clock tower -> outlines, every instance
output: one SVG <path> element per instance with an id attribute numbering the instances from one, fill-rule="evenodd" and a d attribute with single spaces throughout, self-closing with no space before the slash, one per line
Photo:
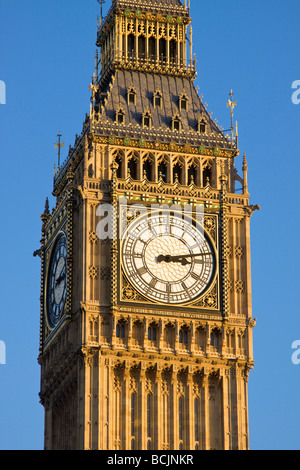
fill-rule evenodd
<path id="1" fill-rule="evenodd" d="M 249 373 L 253 366 L 251 292 L 250 259 L 250 217 L 258 207 L 249 204 L 246 155 L 243 159 L 242 176 L 236 171 L 236 160 L 239 156 L 237 131 L 231 125 L 231 136 L 227 136 L 211 118 L 195 87 L 196 70 L 192 47 L 192 32 L 189 3 L 178 0 L 113 0 L 106 18 L 99 21 L 97 35 L 95 69 L 92 82 L 90 111 L 65 160 L 55 171 L 53 194 L 57 201 L 51 212 L 47 201 L 42 217 L 41 260 L 41 309 L 40 328 L 41 402 L 45 409 L 45 449 L 138 450 L 170 450 L 249 449 L 247 384 Z M 228 105 L 233 109 L 235 105 L 232 93 Z M 236 193 L 236 181 L 242 186 L 242 192 Z"/>

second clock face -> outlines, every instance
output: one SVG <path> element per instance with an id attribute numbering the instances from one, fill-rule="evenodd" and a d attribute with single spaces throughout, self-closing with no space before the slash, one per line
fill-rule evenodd
<path id="1" fill-rule="evenodd" d="M 58 236 L 51 256 L 48 274 L 47 297 L 47 315 L 50 328 L 54 329 L 61 317 L 65 303 L 67 280 L 67 268 L 66 264 L 67 252 L 67 244 L 65 235 L 63 233 Z"/>
<path id="2" fill-rule="evenodd" d="M 212 244 L 205 235 L 202 229 L 195 224 L 178 216 L 167 213 L 159 213 L 149 216 L 141 217 L 132 222 L 128 228 L 122 249 L 123 268 L 130 282 L 142 295 L 153 301 L 168 304 L 183 304 L 191 302 L 199 297 L 210 285 L 215 273 L 215 254 Z"/>

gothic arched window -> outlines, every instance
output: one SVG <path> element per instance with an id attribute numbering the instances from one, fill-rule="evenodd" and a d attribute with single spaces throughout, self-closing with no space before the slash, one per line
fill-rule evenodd
<path id="1" fill-rule="evenodd" d="M 150 60 L 153 61 L 156 59 L 156 41 L 154 37 L 153 36 L 149 38 L 149 52 Z"/>
<path id="2" fill-rule="evenodd" d="M 118 322 L 116 328 L 116 337 L 118 338 L 125 339 L 125 324 L 122 322 Z"/>
<path id="3" fill-rule="evenodd" d="M 204 119 L 198 121 L 198 132 L 201 133 L 206 133 L 207 124 L 206 123 Z"/>
<path id="4" fill-rule="evenodd" d="M 133 58 L 135 54 L 135 36 L 133 34 L 129 34 L 128 37 L 128 54 L 129 58 Z"/>
<path id="5" fill-rule="evenodd" d="M 181 328 L 179 334 L 179 343 L 187 345 L 188 341 L 188 330 L 185 328 Z"/>
<path id="6" fill-rule="evenodd" d="M 120 152 L 118 152 L 115 157 L 115 161 L 118 165 L 117 172 L 117 178 L 124 178 L 125 171 L 124 164 L 124 155 Z"/>
<path id="7" fill-rule="evenodd" d="M 204 167 L 203 174 L 203 186 L 206 186 L 208 184 L 212 185 L 212 167 L 208 164 Z"/>
<path id="8" fill-rule="evenodd" d="M 147 109 L 143 114 L 142 119 L 142 126 L 146 128 L 151 128 L 152 118 L 150 113 Z"/>
<path id="9" fill-rule="evenodd" d="M 180 111 L 185 110 L 183 111 L 188 111 L 188 98 L 186 94 L 184 93 L 182 93 L 179 98 L 179 107 Z"/>
<path id="10" fill-rule="evenodd" d="M 125 111 L 121 108 L 119 108 L 116 113 L 116 120 L 117 124 L 121 124 L 120 125 L 125 123 Z"/>
<path id="11" fill-rule="evenodd" d="M 131 104 L 135 105 L 136 103 L 136 91 L 134 87 L 132 85 L 127 91 L 127 101 L 129 105 Z"/>
<path id="12" fill-rule="evenodd" d="M 173 39 L 172 39 L 169 46 L 170 48 L 170 60 L 172 64 L 176 64 L 175 63 L 177 52 L 177 44 L 175 40 Z"/>
<path id="13" fill-rule="evenodd" d="M 211 331 L 210 340 L 210 345 L 214 348 L 219 349 L 221 345 L 221 332 L 216 328 L 215 328 Z"/>
<path id="14" fill-rule="evenodd" d="M 198 180 L 198 170 L 197 166 L 193 164 L 193 165 L 190 166 L 188 170 L 188 184 L 193 184 L 191 183 L 197 184 Z"/>
<path id="15" fill-rule="evenodd" d="M 173 183 L 177 181 L 177 179 L 179 183 L 182 184 L 183 169 L 181 164 L 180 166 L 180 163 L 176 163 L 173 167 Z"/>
<path id="16" fill-rule="evenodd" d="M 162 106 L 162 93 L 161 93 L 158 88 L 155 93 L 153 95 L 153 104 L 154 108 L 161 108 Z"/>
<path id="17" fill-rule="evenodd" d="M 152 341 L 156 341 L 157 339 L 157 328 L 155 324 L 153 324 L 148 327 L 148 340 Z"/>
<path id="18" fill-rule="evenodd" d="M 166 60 L 167 52 L 167 43 L 166 39 L 162 38 L 159 41 L 159 57 L 161 62 L 164 62 Z"/>
<path id="19" fill-rule="evenodd" d="M 147 177 L 145 178 L 149 181 L 152 181 L 152 165 L 151 160 L 150 162 L 148 158 L 148 160 L 144 161 L 143 166 L 143 177 Z"/>
<path id="20" fill-rule="evenodd" d="M 137 180 L 138 170 L 138 164 L 135 158 L 131 158 L 128 163 L 128 172 L 130 176 L 133 180 Z"/>
<path id="21" fill-rule="evenodd" d="M 145 36 L 141 35 L 138 40 L 139 58 L 145 59 L 146 47 L 146 40 Z"/>
<path id="22" fill-rule="evenodd" d="M 166 183 L 167 179 L 167 164 L 163 161 L 159 163 L 158 168 L 158 174 L 159 178 L 162 178 Z"/>
<path id="23" fill-rule="evenodd" d="M 175 131 L 179 131 L 177 132 L 181 131 L 181 120 L 179 116 L 177 115 L 175 115 L 172 120 L 172 130 Z"/>

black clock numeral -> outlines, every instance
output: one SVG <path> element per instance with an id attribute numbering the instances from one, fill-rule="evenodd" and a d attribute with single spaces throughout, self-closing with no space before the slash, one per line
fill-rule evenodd
<path id="1" fill-rule="evenodd" d="M 154 278 L 152 278 L 152 279 L 149 285 L 150 285 L 151 288 L 155 288 L 156 284 L 157 284 L 158 280 Z"/>
<path id="2" fill-rule="evenodd" d="M 194 280 L 199 281 L 200 280 L 200 276 L 193 272 L 192 274 L 191 272 L 191 276 Z"/>
<path id="3" fill-rule="evenodd" d="M 144 267 L 142 267 L 137 270 L 137 271 L 140 276 L 141 276 L 146 273 L 147 273 L 147 269 Z"/>
<path id="4" fill-rule="evenodd" d="M 203 265 L 204 263 L 204 260 L 199 258 L 197 259 L 195 259 L 194 262 L 195 264 L 199 264 Z M 208 262 L 206 261 L 205 261 L 206 264 Z"/>

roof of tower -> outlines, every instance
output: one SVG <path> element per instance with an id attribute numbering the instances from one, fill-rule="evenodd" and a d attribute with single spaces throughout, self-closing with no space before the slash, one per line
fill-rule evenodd
<path id="1" fill-rule="evenodd" d="M 124 70 L 117 70 L 106 90 L 101 91 L 101 110 L 98 122 L 96 126 L 96 133 L 103 135 L 113 135 L 121 137 L 129 136 L 137 138 L 144 138 L 148 140 L 165 142 L 178 141 L 195 145 L 199 145 L 203 143 L 209 147 L 231 148 L 231 144 L 211 117 L 202 103 L 193 82 L 187 78 Z M 146 130 L 142 123 L 143 116 L 147 111 L 151 117 L 151 127 Z M 173 118 L 179 118 L 181 127 L 180 132 L 172 130 L 172 122 Z M 198 122 L 203 119 L 207 126 L 207 132 L 200 134 L 198 130 Z M 115 115 L 120 109 L 124 116 L 124 123 L 119 125 Z M 154 106 L 154 97 L 157 92 L 161 95 L 161 106 Z M 135 103 L 128 103 L 128 93 L 132 89 L 135 94 Z M 180 99 L 184 96 L 187 101 L 187 110 L 180 108 Z"/>

